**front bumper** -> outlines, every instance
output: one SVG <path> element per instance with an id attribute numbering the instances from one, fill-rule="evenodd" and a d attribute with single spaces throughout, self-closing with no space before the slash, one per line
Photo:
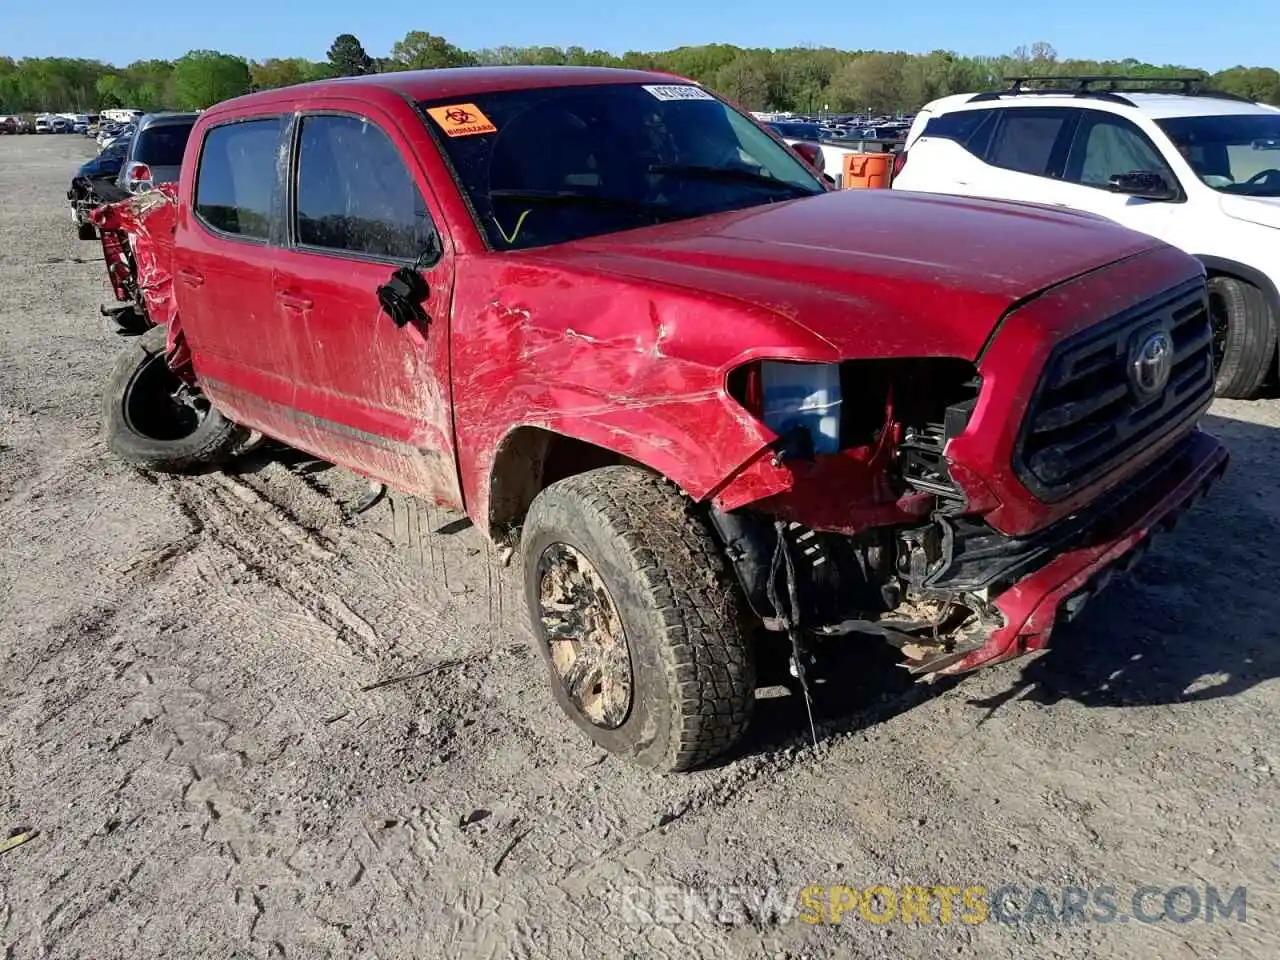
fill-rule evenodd
<path id="1" fill-rule="evenodd" d="M 1074 538 L 1076 545 L 1061 552 L 996 595 L 990 602 L 1001 614 L 1005 625 L 994 631 L 982 646 L 937 672 L 944 674 L 964 673 L 1047 647 L 1055 624 L 1076 618 L 1091 597 L 1097 594 L 1115 574 L 1132 569 L 1159 528 L 1171 528 L 1179 515 L 1212 486 L 1225 472 L 1229 458 L 1225 448 L 1213 437 L 1197 430 L 1165 456 L 1177 466 L 1166 469 L 1136 489 L 1126 489 L 1120 511 L 1101 514 L 1095 534 L 1105 527 L 1105 535 Z"/>

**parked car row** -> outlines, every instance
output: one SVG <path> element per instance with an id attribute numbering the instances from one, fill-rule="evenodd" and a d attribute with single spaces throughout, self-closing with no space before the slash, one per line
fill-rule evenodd
<path id="1" fill-rule="evenodd" d="M 1215 393 L 1214 312 L 1203 261 L 1150 235 L 1069 209 L 887 190 L 835 190 L 799 152 L 703 87 L 664 74 L 591 68 L 463 68 L 380 74 L 254 93 L 210 108 L 192 121 L 177 181 L 93 210 L 115 296 L 147 324 L 109 377 L 104 412 L 110 450 L 142 468 L 179 473 L 227 461 L 255 431 L 409 494 L 466 511 L 486 537 L 519 549 L 531 634 L 559 707 L 602 750 L 658 770 L 689 770 L 730 750 L 746 729 L 758 685 L 786 681 L 807 701 L 832 648 L 893 645 L 918 679 L 960 674 L 1043 648 L 1225 472 L 1227 451 L 1198 426 Z M 987 168 L 992 160 L 1072 157 L 1082 118 L 1037 118 L 1024 145 L 1004 147 L 1012 97 L 970 101 L 995 119 L 928 114 L 911 144 L 907 171 Z M 1202 182 L 1238 217 L 1256 196 Z M 1079 97 L 1054 107 L 1082 112 L 1117 100 Z M 1270 184 L 1265 170 L 1240 180 L 1230 148 L 1230 183 Z M 1120 196 L 1139 204 L 1157 202 L 1120 179 Z M 950 160 L 928 161 L 929 143 L 950 150 Z M 1200 132 L 1188 147 L 1212 146 L 1219 135 Z M 1106 156 L 1137 148 L 1110 137 Z"/>
<path id="2" fill-rule="evenodd" d="M 188 137 L 198 113 L 158 113 L 143 115 L 134 123 L 119 129 L 116 135 L 100 134 L 102 146 L 98 156 L 82 165 L 73 177 L 67 195 L 72 218 L 82 239 L 94 239 L 99 235 L 89 216 L 90 211 L 103 203 L 116 201 L 154 189 L 158 185 L 173 182 L 177 179 Z"/>
<path id="3" fill-rule="evenodd" d="M 849 118 L 800 116 L 792 114 L 755 114 L 756 118 L 790 145 L 801 149 L 806 156 L 813 158 L 819 169 L 838 187 L 844 187 L 844 165 L 847 157 L 867 152 L 892 153 L 900 149 L 912 118 L 901 119 L 854 117 Z"/>
<path id="4" fill-rule="evenodd" d="M 142 116 L 142 110 L 107 110 L 100 114 L 90 113 L 73 113 L 0 116 L 0 134 L 64 134 L 75 133 L 95 137 L 101 145 L 104 131 L 108 136 L 115 136 Z"/>

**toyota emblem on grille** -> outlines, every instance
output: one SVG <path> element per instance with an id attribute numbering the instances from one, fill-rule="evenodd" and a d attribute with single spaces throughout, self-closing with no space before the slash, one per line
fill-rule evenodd
<path id="1" fill-rule="evenodd" d="M 1161 330 L 1149 334 L 1139 345 L 1130 364 L 1130 378 L 1136 391 L 1143 397 L 1151 397 L 1163 391 L 1170 377 L 1174 360 L 1173 344 L 1170 336 L 1166 331 Z"/>

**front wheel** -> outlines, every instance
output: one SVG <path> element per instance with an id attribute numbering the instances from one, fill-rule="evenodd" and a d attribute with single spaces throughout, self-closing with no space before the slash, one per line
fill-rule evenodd
<path id="1" fill-rule="evenodd" d="M 689 510 L 690 503 L 666 481 L 636 467 L 605 467 L 559 481 L 540 493 L 530 508 L 521 537 L 526 596 L 535 644 L 549 671 L 555 698 L 566 714 L 602 749 L 660 772 L 686 770 L 707 762 L 734 746 L 748 725 L 754 700 L 755 666 L 744 629 L 737 585 L 706 525 Z"/>
<path id="2" fill-rule="evenodd" d="M 222 461 L 233 454 L 244 441 L 245 431 L 211 407 L 206 399 L 174 374 L 166 360 L 167 327 L 157 326 L 136 339 L 116 364 L 104 394 L 105 427 L 109 448 L 123 459 L 138 466 L 162 472 L 183 472 Z"/>
<path id="3" fill-rule="evenodd" d="M 1215 392 L 1220 398 L 1252 399 L 1264 385 L 1276 356 L 1277 333 L 1265 295 L 1261 289 L 1244 281 L 1224 276 L 1214 276 L 1208 282 L 1210 313 L 1213 337 L 1213 357 L 1216 377 Z"/>

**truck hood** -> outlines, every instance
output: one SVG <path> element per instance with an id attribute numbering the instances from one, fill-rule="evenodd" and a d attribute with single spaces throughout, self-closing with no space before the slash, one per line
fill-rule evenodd
<path id="1" fill-rule="evenodd" d="M 1235 195 L 1221 195 L 1220 200 L 1220 207 L 1226 215 L 1234 219 L 1269 227 L 1280 229 L 1280 198 L 1272 197 L 1251 197 Z"/>
<path id="2" fill-rule="evenodd" d="M 1039 206 L 886 190 L 849 190 L 602 236 L 531 251 L 539 259 L 574 269 L 604 273 L 649 285 L 682 288 L 773 311 L 831 344 L 843 356 L 952 356 L 976 358 L 994 327 L 1011 306 L 1046 289 L 1116 261 L 1162 246 L 1158 241 L 1095 216 Z"/>

